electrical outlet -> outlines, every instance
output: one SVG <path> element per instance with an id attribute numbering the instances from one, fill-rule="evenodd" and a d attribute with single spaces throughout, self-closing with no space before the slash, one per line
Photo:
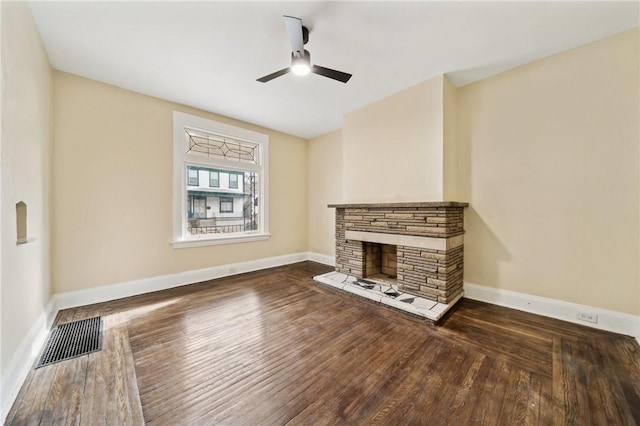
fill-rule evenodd
<path id="1" fill-rule="evenodd" d="M 577 312 L 576 317 L 580 320 L 596 324 L 598 321 L 597 315 L 592 313 L 581 312 Z"/>

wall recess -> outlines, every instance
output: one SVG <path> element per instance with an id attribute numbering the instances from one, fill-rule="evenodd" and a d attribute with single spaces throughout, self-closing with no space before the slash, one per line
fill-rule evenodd
<path id="1" fill-rule="evenodd" d="M 28 243 L 27 234 L 27 204 L 21 201 L 16 204 L 16 216 L 17 238 L 17 245 Z"/>

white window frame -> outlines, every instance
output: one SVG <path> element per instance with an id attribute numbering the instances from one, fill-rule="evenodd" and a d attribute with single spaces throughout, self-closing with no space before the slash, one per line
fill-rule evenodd
<path id="1" fill-rule="evenodd" d="M 265 134 L 200 117 L 180 112 L 174 110 L 173 115 L 173 235 L 172 244 L 174 248 L 181 248 L 246 242 L 270 239 L 268 214 L 269 210 L 268 184 L 269 180 L 269 137 Z M 210 234 L 191 236 L 187 234 L 187 214 L 186 210 L 187 194 L 186 170 L 187 164 L 192 165 L 240 172 L 249 171 L 254 171 L 260 174 L 258 199 L 260 206 L 259 219 L 260 223 L 259 230 L 233 234 Z M 254 143 L 260 146 L 258 164 L 254 164 L 185 153 L 185 128 L 194 129 L 227 137 L 233 139 Z"/>

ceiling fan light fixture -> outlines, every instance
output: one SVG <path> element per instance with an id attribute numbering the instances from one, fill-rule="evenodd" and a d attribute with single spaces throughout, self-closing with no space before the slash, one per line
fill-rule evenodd
<path id="1" fill-rule="evenodd" d="M 304 52 L 302 55 L 298 55 L 292 54 L 292 61 L 291 70 L 294 74 L 302 76 L 309 74 L 311 70 L 310 61 L 310 55 L 308 51 L 304 50 Z"/>
<path id="2" fill-rule="evenodd" d="M 306 75 L 310 73 L 310 68 L 308 64 L 302 63 L 299 63 L 292 65 L 291 70 L 294 74 L 302 76 Z"/>

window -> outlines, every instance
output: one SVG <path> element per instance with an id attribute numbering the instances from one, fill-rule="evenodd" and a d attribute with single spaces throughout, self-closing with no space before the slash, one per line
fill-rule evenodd
<path id="1" fill-rule="evenodd" d="M 174 129 L 173 230 L 173 245 L 175 248 L 260 240 L 269 238 L 268 227 L 268 136 L 257 132 L 174 111 L 173 120 Z M 208 185 L 200 183 L 206 181 L 208 175 Z"/>
<path id="2" fill-rule="evenodd" d="M 220 198 L 220 213 L 233 213 L 233 198 Z"/>
<path id="3" fill-rule="evenodd" d="M 212 187 L 218 187 L 220 186 L 219 181 L 219 172 L 217 171 L 211 171 L 209 172 L 210 180 L 209 186 Z"/>
<path id="4" fill-rule="evenodd" d="M 191 186 L 198 186 L 199 184 L 199 174 L 198 169 L 194 168 L 189 168 L 187 169 L 188 177 L 188 185 Z"/>
<path id="5" fill-rule="evenodd" d="M 229 188 L 232 189 L 238 189 L 238 175 L 236 174 L 229 174 Z"/>

